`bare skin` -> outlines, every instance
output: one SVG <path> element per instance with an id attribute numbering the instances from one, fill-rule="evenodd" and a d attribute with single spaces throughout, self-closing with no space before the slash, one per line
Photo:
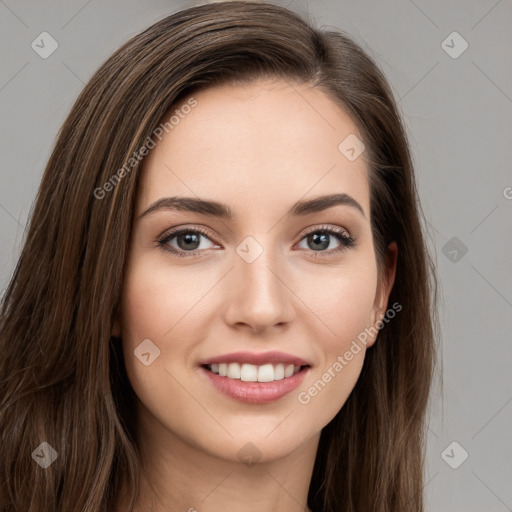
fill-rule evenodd
<path id="1" fill-rule="evenodd" d="M 307 511 L 307 496 L 321 429 L 337 414 L 350 394 L 360 374 L 366 351 L 376 340 L 372 336 L 340 371 L 332 372 L 333 364 L 352 347 L 356 337 L 384 314 L 395 276 L 397 245 L 389 245 L 389 263 L 384 277 L 379 280 L 371 230 L 368 170 L 363 155 L 351 162 L 337 147 L 350 133 L 361 137 L 354 123 L 341 107 L 319 89 L 277 81 L 260 80 L 244 87 L 218 86 L 194 94 L 197 104 L 150 152 L 145 161 L 138 192 L 132 240 L 125 277 L 121 315 L 114 324 L 113 335 L 121 337 L 128 376 L 138 399 L 137 412 L 143 460 L 150 484 L 143 485 L 135 511 L 226 512 L 290 512 Z M 246 404 L 225 395 L 212 385 L 199 364 L 207 358 L 238 351 L 262 352 L 277 350 L 303 358 L 311 365 L 299 387 L 278 400 L 267 404 Z M 231 220 L 193 212 L 158 209 L 140 217 L 158 199 L 173 196 L 200 198 L 226 203 L 234 214 Z M 360 205 L 341 204 L 302 216 L 286 214 L 295 202 L 335 193 L 346 194 Z M 162 236 L 175 227 L 206 230 L 197 249 L 188 250 L 178 236 L 159 245 Z M 326 248 L 316 251 L 305 231 L 320 232 L 327 226 L 355 239 L 355 246 L 345 246 L 334 234 L 326 234 Z M 161 351 L 148 367 L 134 356 L 134 350 L 147 338 Z M 237 246 L 256 252 L 258 245 L 245 245 L 252 236 L 263 252 L 250 264 L 240 256 Z M 307 391 L 331 368 L 331 380 L 315 395 Z M 240 457 L 240 450 L 248 446 L 257 464 L 249 465 Z M 307 404 L 298 399 L 301 392 L 311 397 Z M 184 258 L 169 252 L 169 248 L 185 254 Z"/>

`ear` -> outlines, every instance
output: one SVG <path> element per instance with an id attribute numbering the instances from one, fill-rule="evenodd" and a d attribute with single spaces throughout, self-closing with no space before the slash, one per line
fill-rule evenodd
<path id="1" fill-rule="evenodd" d="M 371 314 L 370 331 L 377 334 L 368 337 L 367 347 L 372 346 L 376 341 L 379 329 L 377 322 L 381 320 L 385 313 L 388 304 L 389 296 L 393 287 L 395 280 L 398 251 L 398 249 L 396 242 L 391 242 L 387 248 L 385 258 L 385 267 L 381 276 L 378 282 L 374 303 Z"/>

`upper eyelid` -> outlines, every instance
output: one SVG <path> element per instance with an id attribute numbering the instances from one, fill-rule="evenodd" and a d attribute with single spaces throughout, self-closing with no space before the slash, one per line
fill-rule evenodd
<path id="1" fill-rule="evenodd" d="M 332 231 L 339 234 L 343 234 L 340 232 L 345 232 L 348 236 L 352 236 L 351 231 L 346 228 L 342 226 L 332 225 L 326 224 L 317 225 L 311 226 L 302 231 L 303 235 L 304 236 L 312 232 L 320 231 L 325 230 Z"/>
<path id="2" fill-rule="evenodd" d="M 166 238 L 175 236 L 183 232 L 196 231 L 200 233 L 201 235 L 213 238 L 217 238 L 213 234 L 213 232 L 209 229 L 204 226 L 192 226 L 187 225 L 183 226 L 177 226 L 168 230 L 164 231 L 162 234 L 157 237 L 158 241 Z"/>

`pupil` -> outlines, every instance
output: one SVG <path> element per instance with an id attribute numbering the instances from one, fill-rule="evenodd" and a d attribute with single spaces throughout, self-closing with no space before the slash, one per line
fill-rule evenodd
<path id="1" fill-rule="evenodd" d="M 316 245 L 316 248 L 324 249 L 328 247 L 329 243 L 328 239 L 329 235 L 324 233 L 320 234 L 315 234 L 311 235 L 308 237 L 308 241 L 313 241 L 315 245 L 316 244 L 321 244 L 320 245 Z"/>
<path id="2" fill-rule="evenodd" d="M 180 248 L 189 249 L 196 249 L 199 245 L 200 244 L 199 237 L 197 234 L 190 233 L 186 233 L 178 236 L 178 244 Z M 185 244 L 190 244 L 190 243 L 194 245 L 194 248 L 189 245 L 185 245 L 185 247 L 181 247 L 180 240 L 185 242 Z"/>

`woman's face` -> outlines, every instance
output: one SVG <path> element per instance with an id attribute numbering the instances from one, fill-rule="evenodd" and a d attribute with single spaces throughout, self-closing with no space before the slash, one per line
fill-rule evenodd
<path id="1" fill-rule="evenodd" d="M 369 335 L 365 344 L 357 340 L 385 311 L 395 266 L 389 270 L 389 285 L 378 285 L 376 262 L 371 230 L 368 176 L 360 134 L 348 115 L 320 89 L 278 81 L 261 80 L 244 87 L 219 86 L 196 93 L 194 107 L 181 109 L 171 128 L 146 158 L 140 183 L 124 284 L 121 317 L 114 324 L 113 335 L 121 335 L 127 373 L 137 397 L 140 428 L 162 441 L 190 447 L 226 460 L 272 460 L 318 440 L 319 432 L 341 409 L 359 377 L 366 350 L 375 340 Z M 311 202 L 315 198 L 339 194 L 335 201 Z"/>

